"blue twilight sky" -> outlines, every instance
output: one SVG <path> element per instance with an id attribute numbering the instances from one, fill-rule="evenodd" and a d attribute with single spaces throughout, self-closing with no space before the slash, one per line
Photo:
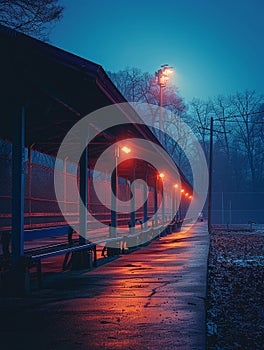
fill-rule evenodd
<path id="1" fill-rule="evenodd" d="M 116 71 L 123 69 L 128 66 L 137 68 L 153 73 L 163 64 L 167 63 L 175 68 L 174 84 L 179 88 L 181 96 L 190 101 L 194 97 L 204 98 L 211 97 L 221 94 L 227 94 L 248 89 L 264 94 L 264 0 L 169 0 L 165 1 L 147 0 L 135 0 L 131 1 L 121 0 L 61 0 L 65 7 L 64 17 L 55 27 L 50 38 L 52 44 L 102 65 L 105 70 Z"/>

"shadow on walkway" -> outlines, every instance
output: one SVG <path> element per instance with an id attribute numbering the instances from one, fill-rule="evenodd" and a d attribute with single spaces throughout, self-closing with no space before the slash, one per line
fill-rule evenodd
<path id="1" fill-rule="evenodd" d="M 6 298 L 1 300 L 0 308 L 1 320 L 1 348 L 10 350 L 19 348 L 34 349 L 96 349 L 131 349 L 135 350 L 154 349 L 205 349 L 205 306 L 207 263 L 209 240 L 206 223 L 198 223 L 189 229 L 163 237 L 145 247 L 112 261 L 89 272 L 74 272 L 66 273 L 56 281 L 50 282 L 49 288 L 38 291 L 23 299 Z"/>

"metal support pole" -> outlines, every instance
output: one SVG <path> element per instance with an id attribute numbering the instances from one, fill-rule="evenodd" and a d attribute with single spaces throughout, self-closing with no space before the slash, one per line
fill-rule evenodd
<path id="1" fill-rule="evenodd" d="M 157 216 L 158 204 L 157 189 L 157 180 L 155 181 L 154 192 L 154 225 L 157 226 Z"/>
<path id="2" fill-rule="evenodd" d="M 176 200 L 176 195 L 177 197 L 176 191 L 173 191 L 171 199 L 172 201 L 172 219 L 175 218 L 176 218 L 176 207 L 177 209 Z"/>
<path id="3" fill-rule="evenodd" d="M 212 227 L 212 178 L 213 160 L 213 119 L 211 116 L 210 123 L 210 145 L 209 164 L 209 177 L 208 196 L 208 232 L 211 233 Z"/>
<path id="4" fill-rule="evenodd" d="M 180 192 L 176 191 L 175 192 L 175 199 L 174 203 L 175 207 L 175 217 L 176 223 L 179 219 L 180 205 L 180 201 L 181 197 L 180 196 Z"/>
<path id="5" fill-rule="evenodd" d="M 111 186 L 112 190 L 111 199 L 111 218 L 110 233 L 110 237 L 117 237 L 117 205 L 118 185 L 118 179 L 117 166 L 117 162 L 119 155 L 119 148 L 120 147 L 116 146 L 115 151 L 115 168 L 111 177 Z"/>
<path id="6" fill-rule="evenodd" d="M 183 196 L 184 195 L 180 194 L 179 199 L 179 204 L 178 215 L 178 219 L 179 221 L 182 220 L 182 214 L 183 208 L 182 210 L 183 204 Z"/>
<path id="7" fill-rule="evenodd" d="M 143 194 L 144 204 L 143 208 L 144 212 L 144 220 L 143 218 L 144 224 L 144 228 L 146 229 L 148 228 L 147 224 L 148 226 L 147 220 L 148 222 L 148 189 L 147 185 L 143 187 Z"/>
<path id="8" fill-rule="evenodd" d="M 91 170 L 92 169 L 88 168 L 88 202 L 87 206 L 88 208 L 88 212 L 91 212 Z"/>
<path id="9" fill-rule="evenodd" d="M 82 245 L 88 243 L 88 234 L 87 230 L 88 230 L 87 216 L 88 194 L 88 150 L 87 145 L 83 151 L 79 164 L 79 189 L 80 193 L 79 216 L 79 244 Z M 91 267 L 92 263 L 91 262 L 91 252 L 87 250 L 81 250 L 79 251 L 73 252 L 72 257 L 72 268 L 77 270 L 86 268 Z"/>
<path id="10" fill-rule="evenodd" d="M 64 212 L 68 211 L 67 210 L 67 203 L 66 205 L 67 199 L 67 161 L 68 157 L 64 157 L 66 158 L 63 161 L 63 204 Z"/>
<path id="11" fill-rule="evenodd" d="M 16 271 L 20 270 L 21 264 L 21 259 L 24 255 L 24 148 L 25 126 L 25 109 L 23 106 L 21 111 L 15 111 L 13 127 L 12 157 L 12 266 L 15 272 Z"/>
<path id="12" fill-rule="evenodd" d="M 221 198 L 222 206 L 222 211 L 221 212 L 222 216 L 222 220 L 220 221 L 222 221 L 222 225 L 224 225 L 224 192 L 220 193 L 222 194 Z"/>
<path id="13" fill-rule="evenodd" d="M 28 149 L 28 198 L 29 198 L 28 200 L 29 222 L 31 228 L 32 222 L 32 153 L 34 144 L 32 144 Z"/>
<path id="14" fill-rule="evenodd" d="M 232 222 L 232 203 L 230 199 L 229 204 L 229 223 L 231 226 Z"/>
<path id="15" fill-rule="evenodd" d="M 160 112 L 159 119 L 159 134 L 160 140 L 158 141 L 162 142 L 162 135 L 163 135 L 162 131 L 163 115 L 162 107 L 163 105 L 163 89 L 162 85 L 160 85 L 160 89 L 159 104 L 160 109 L 159 112 Z"/>
<path id="16" fill-rule="evenodd" d="M 162 203 L 161 202 L 162 206 L 162 225 L 164 225 L 165 221 L 165 193 L 164 186 L 164 182 L 162 182 L 162 199 L 161 197 Z"/>
<path id="17" fill-rule="evenodd" d="M 130 216 L 130 233 L 132 233 L 132 235 L 135 231 L 135 221 L 136 217 L 135 208 L 135 204 L 136 188 L 134 188 L 134 194 L 132 198 L 131 199 Z M 133 177 L 131 182 L 132 184 L 135 179 L 135 172 L 136 162 L 134 159 L 133 173 Z"/>
<path id="18" fill-rule="evenodd" d="M 80 201 L 81 199 L 83 205 L 81 206 L 80 204 L 79 215 L 79 226 L 80 224 L 79 230 L 80 234 L 79 239 L 79 243 L 81 244 L 85 244 L 88 242 L 87 225 L 87 215 L 88 193 L 88 148 L 86 147 L 83 152 L 80 161 Z"/>

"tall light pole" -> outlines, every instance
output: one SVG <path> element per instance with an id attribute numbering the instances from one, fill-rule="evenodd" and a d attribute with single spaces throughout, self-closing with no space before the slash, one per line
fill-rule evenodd
<path id="1" fill-rule="evenodd" d="M 117 144 L 115 147 L 115 168 L 112 177 L 111 185 L 112 189 L 111 202 L 111 217 L 110 236 L 112 237 L 116 237 L 117 235 L 117 208 L 118 188 L 118 173 L 117 169 L 118 165 L 118 159 L 120 156 L 120 148 Z M 121 147 L 121 151 L 127 154 L 131 152 L 130 148 L 126 146 Z"/>
<path id="2" fill-rule="evenodd" d="M 155 73 L 155 77 L 157 78 L 157 84 L 158 84 L 160 88 L 159 101 L 160 112 L 159 121 L 159 132 L 160 142 L 162 138 L 162 129 L 163 117 L 162 113 L 163 99 L 163 90 L 166 86 L 169 79 L 170 79 L 170 74 L 171 76 L 174 72 L 173 68 L 168 66 L 168 64 L 163 64 L 160 69 Z"/>
<path id="3" fill-rule="evenodd" d="M 164 180 L 165 174 L 163 173 L 159 173 L 158 176 L 162 181 L 162 188 L 161 197 L 162 213 L 162 225 L 164 225 L 165 221 L 165 197 Z"/>
<path id="4" fill-rule="evenodd" d="M 172 216 L 177 222 L 177 216 L 179 215 L 177 215 L 179 207 L 178 209 L 178 191 L 177 191 L 179 187 L 178 183 L 174 184 L 174 189 L 172 198 L 173 202 L 172 209 L 172 215 L 174 216 Z"/>

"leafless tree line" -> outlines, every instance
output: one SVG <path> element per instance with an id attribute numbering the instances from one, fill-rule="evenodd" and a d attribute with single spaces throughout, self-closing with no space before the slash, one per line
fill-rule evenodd
<path id="1" fill-rule="evenodd" d="M 47 41 L 52 25 L 62 18 L 63 6 L 60 5 L 58 0 L 0 0 L 0 23 L 10 28 L 14 29 L 30 35 Z"/>
<path id="2" fill-rule="evenodd" d="M 214 120 L 214 190 L 231 192 L 242 191 L 264 191 L 264 96 L 252 91 L 239 92 L 229 96 L 220 96 L 206 100 L 194 99 L 189 103 L 185 103 L 174 86 L 168 84 L 164 91 L 164 108 L 171 112 L 166 114 L 166 118 L 163 122 L 164 131 L 172 127 L 177 135 L 177 129 L 181 127 L 180 122 L 175 120 L 175 114 L 190 126 L 198 138 L 208 159 L 209 148 L 210 120 L 212 116 Z M 158 105 L 159 99 L 159 87 L 153 75 L 141 72 L 138 68 L 128 68 L 116 73 L 108 73 L 110 77 L 117 87 L 129 101 L 140 102 L 145 102 Z M 190 177 L 190 171 L 187 160 L 182 149 L 168 137 L 164 141 L 164 145 L 181 168 L 185 171 L 186 175 Z M 182 135 L 187 147 L 193 147 L 188 142 L 188 135 Z M 158 115 L 154 115 L 153 126 L 157 123 Z"/>
<path id="3" fill-rule="evenodd" d="M 230 191 L 264 191 L 264 96 L 258 94 L 254 91 L 246 91 L 244 92 L 239 92 L 230 96 L 219 96 L 208 101 L 194 100 L 190 103 L 189 112 L 193 126 L 195 127 L 206 153 L 208 153 L 209 122 L 212 116 L 214 120 L 214 162 L 215 176 L 214 177 L 215 185 L 219 190 Z"/>

